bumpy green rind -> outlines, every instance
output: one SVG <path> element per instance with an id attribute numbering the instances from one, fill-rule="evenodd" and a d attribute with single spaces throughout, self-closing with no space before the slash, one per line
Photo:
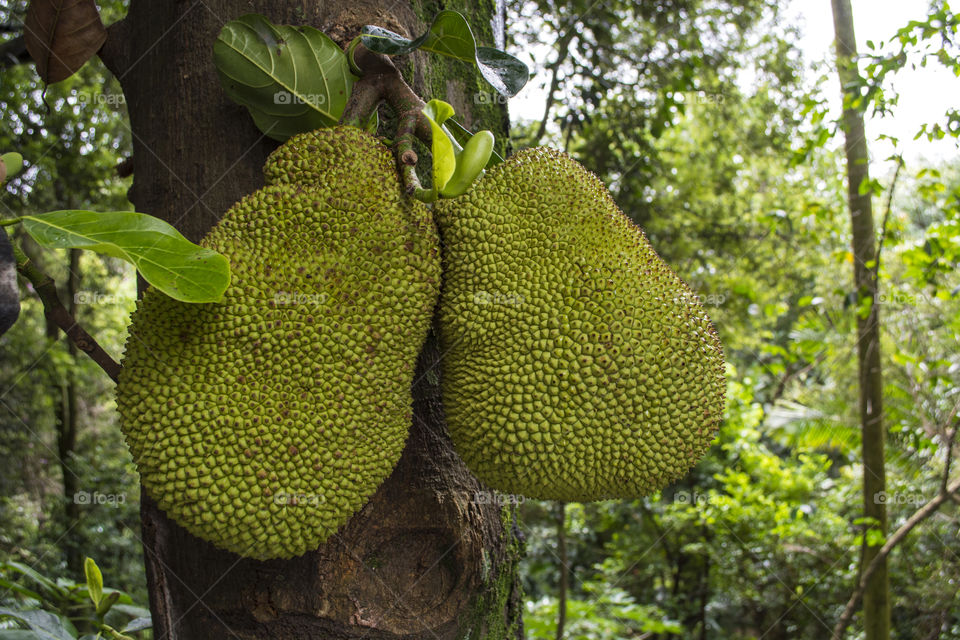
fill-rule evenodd
<path id="1" fill-rule="evenodd" d="M 403 196 L 391 153 L 371 135 L 345 127 L 296 135 L 271 155 L 265 167 L 269 185 L 239 201 L 201 243 L 229 257 L 233 280 L 220 304 L 186 304 L 149 289 L 134 315 L 116 395 L 123 429 L 147 491 L 170 517 L 193 534 L 242 555 L 259 559 L 296 556 L 319 546 L 357 511 L 390 473 L 402 452 L 411 419 L 411 385 L 416 358 L 428 331 L 440 284 L 439 242 L 429 213 L 421 203 Z"/>
<path id="2" fill-rule="evenodd" d="M 448 426 L 456 448 L 475 475 L 494 489 L 535 498 L 577 501 L 646 496 L 685 474 L 705 453 L 718 430 L 724 407 L 725 384 L 722 348 L 715 331 L 696 296 L 653 250 L 643 233 L 618 208 L 601 182 L 567 155 L 547 148 L 522 151 L 492 170 L 464 196 L 437 204 L 435 212 L 443 243 L 444 282 L 439 313 L 443 360 L 442 391 Z"/>

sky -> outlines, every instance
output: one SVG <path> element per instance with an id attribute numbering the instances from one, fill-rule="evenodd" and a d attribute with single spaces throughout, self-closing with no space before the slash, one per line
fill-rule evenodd
<path id="1" fill-rule="evenodd" d="M 901 149 L 908 161 L 930 160 L 935 161 L 960 155 L 954 138 L 933 143 L 923 139 L 914 141 L 913 137 L 923 123 L 942 122 L 946 108 L 960 104 L 960 79 L 936 63 L 925 68 L 903 69 L 896 75 L 894 84 L 900 95 L 894 118 L 868 120 L 867 127 L 873 160 L 881 162 L 894 151 L 890 142 L 876 140 L 878 135 L 884 134 L 900 138 Z M 867 51 L 866 40 L 887 41 L 910 20 L 924 18 L 928 0 L 851 0 L 859 52 Z M 815 62 L 831 62 L 833 58 L 833 26 L 830 0 L 789 0 L 785 14 L 787 22 L 801 27 L 802 37 L 799 44 L 808 65 Z M 526 88 L 509 103 L 511 116 L 520 119 L 539 119 L 542 115 L 545 97 L 542 77 L 532 78 Z M 829 98 L 835 115 L 840 115 L 840 83 L 832 73 L 828 79 L 831 84 L 822 88 L 825 96 Z M 812 82 L 816 75 L 811 72 L 807 74 Z"/>
<path id="2" fill-rule="evenodd" d="M 867 121 L 867 132 L 872 143 L 871 154 L 875 160 L 881 160 L 892 154 L 893 148 L 889 143 L 877 141 L 877 135 L 882 134 L 898 137 L 907 160 L 916 160 L 924 157 L 931 160 L 942 159 L 958 155 L 955 139 L 931 143 L 924 138 L 914 142 L 913 138 L 923 123 L 943 122 L 946 109 L 960 105 L 960 79 L 937 63 L 932 63 L 927 68 L 903 69 L 895 76 L 894 85 L 900 95 L 893 118 Z M 858 52 L 867 52 L 866 40 L 886 41 L 911 20 L 920 20 L 925 18 L 928 0 L 851 0 Z M 832 61 L 833 26 L 830 0 L 791 0 L 787 12 L 788 20 L 800 26 L 803 34 L 800 44 L 807 62 Z M 825 93 L 834 100 L 833 107 L 837 113 L 840 108 L 839 81 L 832 77 L 836 90 L 831 87 Z"/>

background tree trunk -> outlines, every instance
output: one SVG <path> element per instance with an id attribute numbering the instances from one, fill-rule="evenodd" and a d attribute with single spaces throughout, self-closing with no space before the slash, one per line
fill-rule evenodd
<path id="1" fill-rule="evenodd" d="M 397 469 L 362 510 L 320 549 L 297 559 L 257 562 L 220 550 L 175 526 L 145 494 L 142 505 L 143 540 L 156 638 L 181 640 L 197 638 L 428 638 L 521 638 L 521 598 L 515 566 L 522 546 L 513 513 L 472 499 L 481 488 L 454 452 L 447 436 L 438 390 L 440 356 L 432 337 L 421 355 L 414 391 L 414 428 Z M 441 7 L 464 12 L 481 43 L 494 44 L 492 20 L 503 10 L 490 0 L 478 3 L 381 0 L 330 2 L 208 0 L 202 3 L 162 3 L 133 0 L 127 18 L 112 27 L 101 57 L 123 85 L 134 139 L 134 183 L 129 196 L 138 210 L 166 219 L 196 242 L 236 200 L 264 185 L 260 167 L 276 143 L 257 132 L 246 110 L 228 101 L 220 87 L 211 58 L 212 45 L 223 24 L 248 12 L 262 13 L 277 24 L 312 24 L 344 45 L 368 22 L 411 36 L 419 35 Z M 507 122 L 504 106 L 483 98 L 491 95 L 474 70 L 460 62 L 419 54 L 397 65 L 423 98 L 440 97 L 452 103 L 470 128 L 489 128 L 506 140 Z"/>
<path id="2" fill-rule="evenodd" d="M 78 579 L 83 573 L 83 553 L 80 547 L 79 531 L 75 530 L 80 524 L 80 506 L 75 498 L 79 488 L 77 475 L 69 466 L 74 458 L 78 434 L 78 393 L 74 370 L 71 365 L 63 375 L 55 374 L 52 378 L 55 382 L 53 391 L 56 395 L 56 403 L 55 422 L 57 430 L 57 445 L 58 459 L 61 470 L 65 520 L 63 537 L 67 566 L 70 572 Z M 74 318 L 77 314 L 76 295 L 79 289 L 79 269 L 80 249 L 70 249 L 68 253 L 69 259 L 65 295 L 65 307 Z M 75 360 L 79 352 L 74 342 L 68 340 L 66 344 L 71 363 Z M 59 335 L 59 331 L 54 324 L 51 337 L 54 341 Z M 48 329 L 48 335 L 52 332 Z"/>
<path id="3" fill-rule="evenodd" d="M 879 310 L 877 306 L 876 239 L 872 208 L 872 191 L 860 194 L 860 186 L 869 180 L 869 161 L 862 108 L 853 101 L 860 97 L 861 78 L 856 63 L 857 51 L 850 0 L 832 0 L 836 42 L 838 71 L 844 98 L 843 122 L 848 184 L 848 202 L 851 218 L 854 277 L 858 306 L 865 300 L 870 301 L 870 310 L 866 317 L 857 316 L 857 340 L 859 379 L 859 403 L 862 445 L 864 516 L 873 519 L 875 524 L 865 529 L 860 568 L 862 572 L 874 560 L 884 543 L 871 545 L 867 534 L 871 528 L 886 534 L 887 524 L 885 497 L 885 433 L 882 417 L 883 389 L 881 375 Z M 888 640 L 890 627 L 890 603 L 886 560 L 881 558 L 881 563 L 869 581 L 863 598 L 864 622 L 867 640 Z"/>
<path id="4" fill-rule="evenodd" d="M 565 502 L 557 502 L 555 506 L 556 514 L 557 538 L 557 554 L 559 563 L 558 567 L 559 573 L 557 607 L 557 622 L 555 636 L 556 640 L 562 640 L 565 636 L 565 627 L 569 570 L 566 534 Z"/>

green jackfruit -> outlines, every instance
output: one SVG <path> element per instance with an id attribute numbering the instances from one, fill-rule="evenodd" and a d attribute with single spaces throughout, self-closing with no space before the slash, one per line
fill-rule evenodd
<path id="1" fill-rule="evenodd" d="M 645 496 L 683 475 L 706 452 L 723 416 L 725 387 L 722 347 L 697 297 L 656 254 L 641 231 L 620 211 L 601 182 L 565 154 L 544 148 L 519 152 L 493 169 L 461 198 L 438 202 L 435 213 L 443 244 L 444 283 L 439 310 L 443 400 L 452 439 L 462 458 L 478 478 L 496 490 L 535 498 L 574 501 Z"/>
<path id="2" fill-rule="evenodd" d="M 252 558 L 292 557 L 316 548 L 365 503 L 398 462 L 411 422 L 411 385 L 416 359 L 429 327 L 441 280 L 437 232 L 424 205 L 403 195 L 390 150 L 360 129 L 345 127 L 296 135 L 271 155 L 264 168 L 268 185 L 238 202 L 200 244 L 223 253 L 231 262 L 232 281 L 221 303 L 188 305 L 148 289 L 133 318 L 116 396 L 124 433 L 148 493 L 176 523 L 218 546 Z"/>

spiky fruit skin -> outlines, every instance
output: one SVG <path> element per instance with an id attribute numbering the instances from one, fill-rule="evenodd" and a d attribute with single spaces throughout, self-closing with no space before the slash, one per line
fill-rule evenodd
<path id="1" fill-rule="evenodd" d="M 443 244 L 444 282 L 439 312 L 443 401 L 454 445 L 475 475 L 493 489 L 540 499 L 575 501 L 644 496 L 682 476 L 705 453 L 716 433 L 723 414 L 725 389 L 722 349 L 714 328 L 695 295 L 653 250 L 642 231 L 620 211 L 601 182 L 567 155 L 550 149 L 531 149 L 519 153 L 495 168 L 462 197 L 438 203 L 435 213 Z"/>
<path id="2" fill-rule="evenodd" d="M 402 195 L 391 152 L 369 134 L 347 127 L 296 135 L 271 155 L 265 167 L 268 185 L 237 203 L 201 243 L 224 254 L 231 261 L 231 283 L 221 303 L 188 305 L 148 289 L 134 315 L 116 395 L 124 432 L 147 492 L 172 519 L 194 534 L 228 550 L 257 559 L 296 556 L 318 547 L 361 507 L 393 469 L 403 449 L 411 419 L 411 385 L 416 359 L 429 328 L 441 278 L 437 232 L 424 205 Z"/>

